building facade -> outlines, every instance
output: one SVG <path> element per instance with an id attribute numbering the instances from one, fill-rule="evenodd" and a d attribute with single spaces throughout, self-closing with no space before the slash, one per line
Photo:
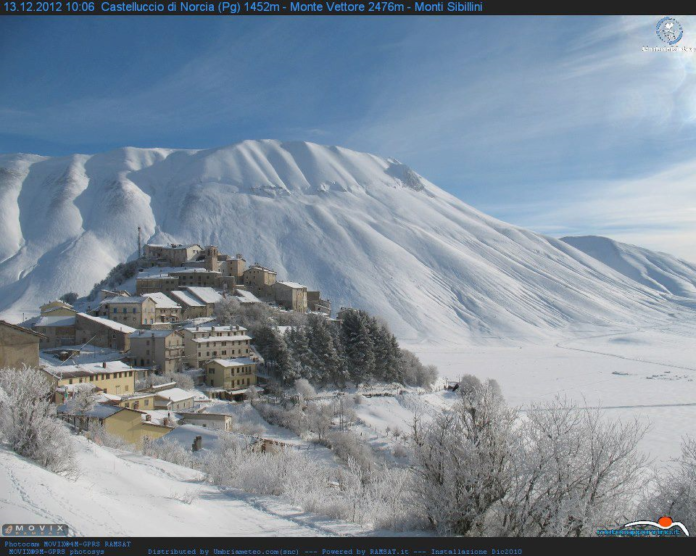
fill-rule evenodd
<path id="1" fill-rule="evenodd" d="M 21 368 L 25 365 L 29 367 L 38 367 L 39 363 L 39 348 L 41 340 L 48 341 L 47 337 L 40 333 L 20 326 L 11 324 L 4 321 L 0 321 L 0 368 Z"/>
<path id="2" fill-rule="evenodd" d="M 164 262 L 172 266 L 180 266 L 187 262 L 196 260 L 203 251 L 203 248 L 197 244 L 176 244 L 162 245 L 148 244 L 144 246 L 143 253 L 145 258 L 152 260 Z"/>
<path id="3" fill-rule="evenodd" d="M 151 298 L 142 296 L 124 297 L 126 296 L 116 296 L 118 297 L 108 298 L 101 302 L 98 312 L 98 316 L 104 317 L 114 321 L 120 323 L 136 328 L 142 328 L 156 323 L 156 303 Z"/>
<path id="4" fill-rule="evenodd" d="M 256 384 L 257 380 L 256 373 L 256 362 L 248 358 L 238 358 L 234 359 L 213 359 L 204 364 L 205 374 L 205 384 L 212 388 L 222 388 L 226 390 L 242 389 Z"/>
<path id="5" fill-rule="evenodd" d="M 76 312 L 69 316 L 51 316 L 54 312 L 50 312 L 47 316 L 41 316 L 33 325 L 34 330 L 46 336 L 46 340 L 42 340 L 40 344 L 40 349 L 52 348 L 75 345 L 76 333 Z M 56 309 L 56 311 L 62 311 L 62 309 Z"/>
<path id="6" fill-rule="evenodd" d="M 76 316 L 76 328 L 75 339 L 77 345 L 88 344 L 94 346 L 107 348 L 122 351 L 128 351 L 130 347 L 129 335 L 136 330 L 135 328 L 116 322 L 106 318 L 97 317 L 79 312 Z"/>
<path id="7" fill-rule="evenodd" d="M 243 281 L 248 290 L 255 295 L 268 298 L 273 296 L 273 287 L 277 280 L 277 273 L 270 269 L 254 264 L 243 272 Z"/>
<path id="8" fill-rule="evenodd" d="M 245 327 L 235 326 L 216 326 L 210 327 L 198 326 L 198 327 L 183 328 L 185 349 L 185 358 L 186 364 L 193 368 L 201 368 L 206 361 L 217 358 L 225 359 L 229 358 L 248 357 L 250 353 L 250 344 L 251 338 L 247 335 Z"/>
<path id="9" fill-rule="evenodd" d="M 183 369 L 184 353 L 184 342 L 183 335 L 180 331 L 170 330 L 139 330 L 130 334 L 130 359 L 134 365 L 144 367 L 153 367 L 165 374 L 179 372 Z"/>
<path id="10" fill-rule="evenodd" d="M 294 282 L 276 282 L 274 286 L 275 300 L 278 305 L 289 310 L 306 313 L 308 305 L 307 296 L 307 287 Z"/>
<path id="11" fill-rule="evenodd" d="M 143 294 L 143 297 L 148 297 L 155 302 L 155 323 L 175 323 L 181 321 L 182 317 L 182 307 L 171 299 L 161 292 Z"/>
<path id="12" fill-rule="evenodd" d="M 99 389 L 104 393 L 120 396 L 135 393 L 135 370 L 125 363 L 118 361 L 109 362 L 48 367 L 44 370 L 54 380 L 56 389 L 63 391 L 62 398 L 65 398 L 65 392 L 69 392 L 71 386 L 88 385 Z M 57 397 L 58 402 L 62 397 Z"/>

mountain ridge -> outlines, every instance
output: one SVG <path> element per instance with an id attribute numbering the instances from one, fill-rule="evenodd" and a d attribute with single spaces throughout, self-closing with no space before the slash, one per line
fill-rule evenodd
<path id="1" fill-rule="evenodd" d="M 67 291 L 88 292 L 113 266 L 136 255 L 136 227 L 141 226 L 147 241 L 217 244 L 222 252 L 241 253 L 278 271 L 279 278 L 292 279 L 321 290 L 334 304 L 361 307 L 386 318 L 400 338 L 413 342 L 438 340 L 457 341 L 545 337 L 570 328 L 629 326 L 645 321 L 667 323 L 681 307 L 671 302 L 668 295 L 636 282 L 567 243 L 496 220 L 447 193 L 397 160 L 309 142 L 245 141 L 216 149 L 196 150 L 122 148 L 105 153 L 54 158 L 31 155 L 0 155 L 0 312 L 15 316 Z"/>

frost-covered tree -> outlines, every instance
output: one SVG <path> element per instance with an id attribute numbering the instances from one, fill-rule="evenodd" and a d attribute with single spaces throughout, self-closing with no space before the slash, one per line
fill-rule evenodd
<path id="1" fill-rule="evenodd" d="M 526 412 L 526 418 L 514 437 L 513 470 L 509 491 L 502 505 L 500 524 L 502 529 L 492 533 L 517 536 L 589 536 L 598 528 L 626 523 L 632 514 L 633 502 L 641 487 L 640 477 L 645 468 L 645 458 L 638 453 L 637 445 L 646 430 L 635 421 L 626 423 L 603 419 L 599 410 L 580 407 L 573 402 L 557 399 L 551 402 L 534 406 Z"/>
<path id="2" fill-rule="evenodd" d="M 15 452 L 36 462 L 40 465 L 56 473 L 73 473 L 77 472 L 74 444 L 67 427 L 57 419 L 55 405 L 50 401 L 55 389 L 53 383 L 43 371 L 31 368 L 15 369 L 5 368 L 0 371 L 0 431 L 10 446 Z"/>
<path id="3" fill-rule="evenodd" d="M 428 387 L 437 379 L 438 373 L 437 368 L 432 365 L 423 365 L 419 358 L 412 352 L 408 350 L 401 349 L 399 353 L 401 374 L 403 383 L 412 386 L 417 386 Z"/>
<path id="4" fill-rule="evenodd" d="M 80 415 L 88 412 L 93 408 L 97 401 L 97 395 L 94 389 L 89 385 L 85 385 L 86 387 L 77 389 L 71 398 L 66 403 L 66 413 L 73 415 Z"/>
<path id="5" fill-rule="evenodd" d="M 685 438 L 682 445 L 681 456 L 670 465 L 664 466 L 655 474 L 655 484 L 648 490 L 647 495 L 641 504 L 641 509 L 636 515 L 655 516 L 670 516 L 676 521 L 682 521 L 693 537 L 696 527 L 696 438 Z"/>
<path id="6" fill-rule="evenodd" d="M 294 385 L 297 392 L 302 398 L 304 400 L 308 400 L 316 397 L 316 391 L 307 379 L 297 379 Z"/>
<path id="7" fill-rule="evenodd" d="M 309 430 L 317 435 L 319 441 L 322 442 L 325 438 L 331 427 L 333 422 L 333 411 L 330 405 L 319 403 L 311 403 L 306 410 Z"/>
<path id="8" fill-rule="evenodd" d="M 452 409 L 444 412 L 428 423 L 415 422 L 412 435 L 416 481 L 417 500 L 433 526 L 442 534 L 467 536 L 484 534 L 486 519 L 490 513 L 505 497 L 512 481 L 510 447 L 516 414 L 506 407 L 504 402 L 488 383 L 481 385 L 459 399 Z"/>

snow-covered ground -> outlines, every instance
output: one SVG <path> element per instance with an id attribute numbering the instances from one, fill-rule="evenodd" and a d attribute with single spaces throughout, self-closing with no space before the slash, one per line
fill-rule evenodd
<path id="1" fill-rule="evenodd" d="M 678 455 L 682 436 L 696 436 L 696 328 L 685 323 L 662 329 L 638 328 L 611 331 L 601 336 L 562 340 L 548 346 L 521 344 L 502 347 L 418 346 L 414 348 L 425 362 L 437 365 L 443 377 L 456 379 L 463 374 L 472 374 L 482 378 L 492 378 L 498 381 L 509 404 L 525 409 L 534 403 L 551 400 L 556 396 L 566 397 L 588 406 L 601 408 L 608 419 L 638 419 L 650 427 L 640 447 L 658 460 L 665 461 Z"/>
<path id="2" fill-rule="evenodd" d="M 0 446 L 0 521 L 18 523 L 66 523 L 74 534 L 81 536 L 315 536 L 358 535 L 366 533 L 357 526 L 308 514 L 273 497 L 247 495 L 240 492 L 225 491 L 205 483 L 198 471 L 139 455 L 99 447 L 80 437 L 76 437 L 80 473 L 78 479 L 69 479 L 50 472 Z"/>

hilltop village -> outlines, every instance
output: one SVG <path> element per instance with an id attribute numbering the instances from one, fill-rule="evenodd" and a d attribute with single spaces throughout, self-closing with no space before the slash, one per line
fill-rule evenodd
<path id="1" fill-rule="evenodd" d="M 202 402 L 213 400 L 244 400 L 266 377 L 258 372 L 263 358 L 256 350 L 246 328 L 238 325 L 220 325 L 216 319 L 216 305 L 229 301 L 245 306 L 263 304 L 282 312 L 312 313 L 329 320 L 331 316 L 331 303 L 314 290 L 293 281 L 278 281 L 276 271 L 255 263 L 249 266 L 241 254 L 233 256 L 220 253 L 217 247 L 194 244 L 147 245 L 140 250 L 140 257 L 130 265 L 136 267 L 134 288 L 114 290 L 101 289 L 94 300 L 61 299 L 48 302 L 40 307 L 40 316 L 20 325 L 0 321 L 0 368 L 39 367 L 54 384 L 58 412 L 68 422 L 85 430 L 95 422 L 132 445 L 142 446 L 144 439 L 157 439 L 170 433 L 175 426 L 184 424 L 229 428 L 229 419 L 212 414 L 198 414 Z M 77 415 L 67 407 L 82 392 L 92 392 L 97 403 Z M 185 388 L 166 377 L 187 377 L 183 383 L 196 388 Z"/>

